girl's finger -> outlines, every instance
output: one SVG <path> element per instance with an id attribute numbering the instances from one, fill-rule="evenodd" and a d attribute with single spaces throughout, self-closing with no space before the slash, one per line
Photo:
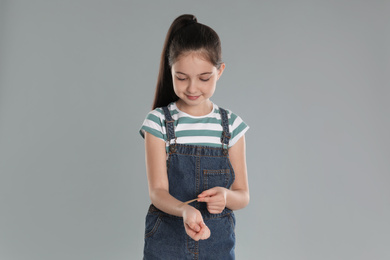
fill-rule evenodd
<path id="1" fill-rule="evenodd" d="M 224 208 L 224 205 L 222 204 L 208 204 L 207 207 L 209 209 L 219 209 Z"/>
<path id="2" fill-rule="evenodd" d="M 216 188 L 212 188 L 207 190 L 206 190 L 199 194 L 198 197 L 203 197 L 215 195 L 217 193 L 215 189 Z"/>
<path id="3" fill-rule="evenodd" d="M 188 228 L 186 228 L 186 232 L 192 239 L 196 234 L 197 233 L 192 230 Z"/>
<path id="4" fill-rule="evenodd" d="M 202 229 L 198 232 L 193 234 L 195 235 L 192 236 L 192 239 L 196 240 L 194 241 L 199 241 L 203 236 L 205 231 L 206 230 Z"/>
<path id="5" fill-rule="evenodd" d="M 210 236 L 210 231 L 207 227 L 207 229 L 203 235 L 201 239 L 204 240 L 209 238 Z"/>
<path id="6" fill-rule="evenodd" d="M 201 228 L 199 225 L 193 222 L 191 223 L 186 223 L 186 224 L 189 228 L 195 232 L 199 232 Z"/>
<path id="7" fill-rule="evenodd" d="M 200 239 L 204 240 L 209 238 L 210 236 L 210 231 L 208 227 L 207 227 L 205 223 L 204 223 L 201 225 L 203 230 L 202 235 Z"/>
<path id="8" fill-rule="evenodd" d="M 214 197 L 202 197 L 198 199 L 198 202 L 212 202 L 213 198 Z"/>
<path id="9" fill-rule="evenodd" d="M 198 234 L 199 235 L 199 239 L 203 238 L 204 235 L 206 230 L 205 226 L 202 222 L 201 225 L 200 223 L 201 229 Z"/>
<path id="10" fill-rule="evenodd" d="M 212 214 L 217 214 L 222 212 L 224 208 L 220 207 L 207 207 L 208 211 Z"/>
<path id="11" fill-rule="evenodd" d="M 204 236 L 202 232 L 196 232 L 194 231 L 190 228 L 188 227 L 190 226 L 186 225 L 186 229 L 185 227 L 187 235 L 191 237 L 193 240 L 198 241 Z"/>

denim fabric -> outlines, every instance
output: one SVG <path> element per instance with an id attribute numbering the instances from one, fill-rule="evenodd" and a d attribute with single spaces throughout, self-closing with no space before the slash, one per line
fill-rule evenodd
<path id="1" fill-rule="evenodd" d="M 190 204 L 198 209 L 202 214 L 205 224 L 209 227 L 211 234 L 209 238 L 205 240 L 195 241 L 186 234 L 182 218 L 170 215 L 159 210 L 153 205 L 150 206 L 146 217 L 145 230 L 144 259 L 147 260 L 160 259 L 179 260 L 190 259 L 209 259 L 216 260 L 220 259 L 224 260 L 235 259 L 234 248 L 235 250 L 235 217 L 233 211 L 227 208 L 218 214 L 212 214 L 207 211 L 207 204 L 202 202 L 194 202 Z M 195 198 L 203 191 L 217 186 L 224 187 L 229 189 L 234 181 L 235 176 L 234 171 L 230 163 L 229 156 L 222 144 L 220 148 L 180 144 L 173 143 L 174 149 L 170 149 L 167 166 L 169 185 L 169 193 L 174 197 L 181 201 L 186 201 Z M 166 129 L 172 133 L 173 124 L 169 124 Z M 226 123 L 227 117 L 222 117 L 222 124 Z M 220 140 L 224 136 L 230 136 L 224 131 Z M 170 134 L 171 138 L 174 138 L 174 134 Z"/>
<path id="2" fill-rule="evenodd" d="M 175 141 L 176 139 L 176 138 L 174 130 L 174 121 L 172 118 L 169 110 L 168 107 L 164 107 L 162 108 L 166 119 L 165 121 L 166 123 L 166 130 L 167 138 L 170 142 L 172 140 Z"/>
<path id="3" fill-rule="evenodd" d="M 228 119 L 227 112 L 225 109 L 221 108 L 220 107 L 221 121 L 223 129 L 223 132 L 221 137 L 221 141 L 223 146 L 226 145 L 226 148 L 223 149 L 225 149 L 224 152 L 227 153 L 227 149 L 229 141 L 230 137 L 231 139 L 231 135 L 229 132 L 229 125 Z"/>

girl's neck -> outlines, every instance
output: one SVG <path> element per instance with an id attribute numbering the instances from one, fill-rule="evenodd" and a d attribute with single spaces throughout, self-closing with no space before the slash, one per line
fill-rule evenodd
<path id="1" fill-rule="evenodd" d="M 202 116 L 207 115 L 212 112 L 213 108 L 213 103 L 209 100 L 206 101 L 198 105 L 193 106 L 189 106 L 179 99 L 176 103 L 176 105 L 179 110 L 192 116 Z"/>

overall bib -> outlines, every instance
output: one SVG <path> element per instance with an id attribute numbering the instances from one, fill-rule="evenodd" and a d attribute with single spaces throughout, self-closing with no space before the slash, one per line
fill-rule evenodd
<path id="1" fill-rule="evenodd" d="M 182 218 L 165 213 L 161 211 L 151 204 L 146 217 L 145 231 L 144 260 L 164 259 L 171 260 L 197 259 L 224 260 L 235 259 L 234 249 L 235 245 L 235 217 L 233 211 L 227 208 L 218 214 L 212 214 L 208 212 L 206 202 L 194 202 L 190 204 L 200 211 L 204 221 L 211 231 L 210 237 L 205 240 L 195 241 L 186 234 Z M 230 137 L 227 114 L 226 110 L 219 108 L 223 130 L 221 138 L 221 148 L 181 144 L 176 144 L 176 140 L 174 128 L 174 122 L 167 107 L 164 108 L 167 136 L 170 145 L 167 163 L 167 171 L 169 182 L 169 192 L 172 196 L 181 201 L 187 201 L 195 198 L 205 190 L 218 186 L 229 189 L 234 181 L 235 175 L 229 159 L 228 150 L 228 145 Z"/>

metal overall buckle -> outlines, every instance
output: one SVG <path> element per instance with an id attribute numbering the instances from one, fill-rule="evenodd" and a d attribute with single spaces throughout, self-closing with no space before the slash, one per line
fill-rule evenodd
<path id="1" fill-rule="evenodd" d="M 231 134 L 229 133 L 227 133 L 224 131 L 221 138 L 223 153 L 225 155 L 229 154 L 228 153 L 228 144 L 231 137 Z M 227 143 L 223 142 L 225 141 L 226 138 L 228 141 Z"/>
<path id="2" fill-rule="evenodd" d="M 172 145 L 173 144 L 169 144 L 169 150 L 171 153 L 175 153 L 177 150 L 176 144 L 177 140 L 177 136 L 174 140 L 174 144 Z"/>
<path id="3" fill-rule="evenodd" d="M 228 154 L 228 145 L 223 143 L 222 145 L 223 153 L 225 156 Z"/>

